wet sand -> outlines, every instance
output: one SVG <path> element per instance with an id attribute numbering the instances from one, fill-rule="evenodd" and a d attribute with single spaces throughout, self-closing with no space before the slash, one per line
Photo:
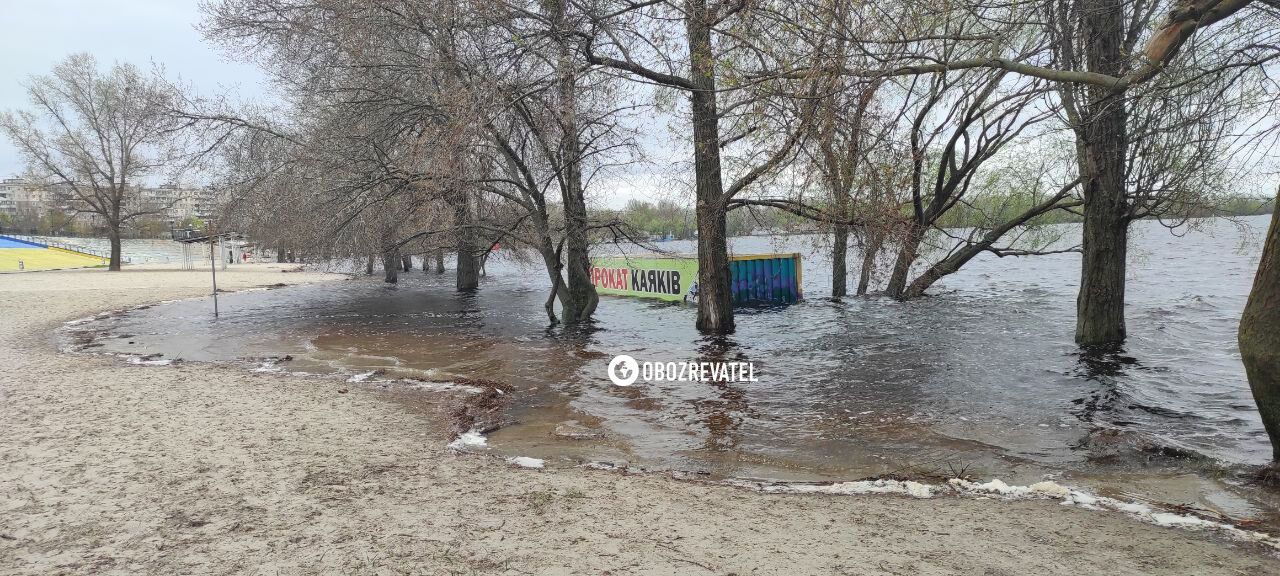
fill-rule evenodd
<path id="1" fill-rule="evenodd" d="M 61 355 L 49 336 L 62 322 L 117 308 L 208 293 L 207 273 L 134 268 L 118 273 L 95 270 L 0 275 L 0 574 L 94 573 L 327 574 L 973 574 L 1255 574 L 1280 573 L 1280 562 L 1261 548 L 1208 533 L 1148 525 L 1119 514 L 1066 507 L 1052 500 L 1003 501 L 953 497 L 850 496 L 763 494 L 722 486 L 573 468 L 517 469 L 491 457 L 456 454 L 445 448 L 449 423 L 443 409 L 412 409 L 376 387 L 247 371 L 236 367 L 185 363 L 158 367 L 129 365 L 114 357 Z M 283 271 L 276 265 L 251 265 L 218 274 L 222 289 L 334 280 L 341 277 Z"/>

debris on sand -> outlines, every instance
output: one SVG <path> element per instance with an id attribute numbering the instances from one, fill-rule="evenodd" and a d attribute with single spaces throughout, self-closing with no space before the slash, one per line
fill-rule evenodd
<path id="1" fill-rule="evenodd" d="M 498 429 L 501 425 L 505 407 L 510 401 L 511 385 L 499 382 L 476 379 L 461 378 L 456 380 L 457 383 L 477 388 L 479 392 L 459 398 L 448 411 L 451 423 L 450 433 L 457 438 L 471 431 L 477 431 L 482 434 Z"/>
<path id="2" fill-rule="evenodd" d="M 139 356 L 135 355 L 127 357 L 127 362 L 133 365 L 156 366 L 164 366 L 173 364 L 176 360 L 162 358 L 163 354 L 152 354 Z"/>
<path id="3" fill-rule="evenodd" d="M 448 448 L 459 451 L 464 451 L 470 448 L 482 448 L 487 447 L 487 438 L 479 431 L 475 430 L 471 430 L 461 434 L 455 439 L 447 445 Z"/>

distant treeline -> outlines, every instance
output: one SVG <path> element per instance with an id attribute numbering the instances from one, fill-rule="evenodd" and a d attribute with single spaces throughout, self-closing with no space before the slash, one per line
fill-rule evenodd
<path id="1" fill-rule="evenodd" d="M 614 210 L 612 214 L 633 229 L 654 239 L 693 239 L 697 228 L 694 208 L 664 199 L 656 202 L 632 200 L 621 210 Z M 802 226 L 812 230 L 813 223 L 786 212 L 775 210 L 747 210 L 741 209 L 730 212 L 727 222 L 728 236 L 742 236 L 766 232 L 793 231 Z"/>
<path id="2" fill-rule="evenodd" d="M 696 224 L 693 207 L 664 199 L 656 201 L 631 200 L 624 209 L 612 211 L 617 217 L 638 232 L 655 239 L 691 239 L 695 236 Z M 969 228 L 982 226 L 986 223 L 1005 220 L 1028 209 L 1037 200 L 1024 195 L 1008 195 L 984 194 L 973 198 L 968 204 L 958 206 L 944 215 L 939 224 L 946 228 Z M 728 221 L 729 236 L 736 236 L 780 232 L 817 232 L 814 222 L 780 210 L 758 209 L 753 211 L 737 210 L 731 212 Z M 1275 199 L 1244 196 L 1233 196 L 1211 206 L 1198 206 L 1186 211 L 1185 217 L 1244 216 L 1271 214 L 1275 209 Z M 1081 217 L 1076 213 L 1058 210 L 1042 215 L 1034 220 L 1034 224 L 1052 224 L 1081 222 Z"/>
<path id="3" fill-rule="evenodd" d="M 958 206 L 945 214 L 938 222 L 944 228 L 968 228 L 982 226 L 984 222 L 1002 221 L 1027 210 L 1037 200 L 1023 195 L 1007 195 L 986 194 L 977 196 L 964 205 Z M 1194 218 L 1218 216 L 1231 217 L 1271 214 L 1275 209 L 1275 199 L 1244 196 L 1231 196 L 1210 204 L 1201 204 L 1182 210 L 1174 210 L 1166 216 Z M 1072 211 L 1056 210 L 1034 218 L 1033 224 L 1077 223 L 1083 221 L 1077 210 Z"/>

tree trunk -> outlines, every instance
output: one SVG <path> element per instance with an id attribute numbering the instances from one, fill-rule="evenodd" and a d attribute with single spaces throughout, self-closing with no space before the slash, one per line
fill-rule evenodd
<path id="1" fill-rule="evenodd" d="M 408 272 L 412 271 L 413 267 L 411 255 L 405 255 L 402 257 L 403 271 Z"/>
<path id="2" fill-rule="evenodd" d="M 479 256 L 474 237 L 474 232 L 470 227 L 471 219 L 470 202 L 464 193 L 455 193 L 454 203 L 455 224 L 458 228 L 457 241 L 457 255 L 456 290 L 461 291 L 471 291 L 478 288 L 480 267 Z"/>
<path id="3" fill-rule="evenodd" d="M 373 274 L 376 255 L 370 254 L 367 259 L 366 264 L 366 275 L 370 276 Z"/>
<path id="4" fill-rule="evenodd" d="M 863 257 L 856 294 L 862 296 L 867 294 L 871 277 L 874 271 L 876 259 L 883 243 L 884 234 L 874 230 L 867 233 L 869 236 Z"/>
<path id="5" fill-rule="evenodd" d="M 443 248 L 437 248 L 435 251 L 435 270 L 437 274 L 441 274 L 445 272 L 444 261 L 444 252 Z"/>
<path id="6" fill-rule="evenodd" d="M 562 265 L 558 254 L 549 235 L 544 235 L 539 250 L 543 258 L 545 267 L 552 285 L 552 289 L 544 305 L 550 324 L 554 325 L 560 322 L 555 313 L 555 301 L 559 301 L 563 310 L 568 308 L 566 304 L 572 297 L 563 282 Z"/>
<path id="7" fill-rule="evenodd" d="M 557 0 L 551 5 L 552 27 L 558 39 L 557 88 L 561 134 L 560 143 L 562 162 L 561 194 L 565 221 L 565 266 L 567 270 L 564 291 L 568 297 L 562 300 L 562 318 L 567 325 L 589 320 L 598 303 L 598 296 L 590 277 L 591 265 L 589 254 L 588 225 L 582 178 L 581 158 L 576 101 L 577 62 L 573 59 L 573 46 L 566 30 L 567 0 Z"/>
<path id="8" fill-rule="evenodd" d="M 734 332 L 735 326 L 732 302 L 726 231 L 727 210 L 722 179 L 714 55 L 712 50 L 710 17 L 704 0 L 687 0 L 685 18 L 691 65 L 691 80 L 697 89 L 690 91 L 693 137 L 699 270 L 697 329 L 707 332 L 725 334 Z"/>
<path id="9" fill-rule="evenodd" d="M 1280 204 L 1274 211 L 1256 277 L 1240 323 L 1238 338 L 1239 347 L 1252 392 L 1265 428 L 1272 444 L 1273 461 L 1280 462 Z"/>
<path id="10" fill-rule="evenodd" d="M 903 299 L 911 267 L 917 258 L 920 244 L 924 234 L 924 226 L 914 222 L 905 237 L 897 255 L 891 275 L 885 291 L 886 295 L 898 299 Z"/>
<path id="11" fill-rule="evenodd" d="M 1076 342 L 1083 346 L 1114 345 L 1123 342 L 1126 334 L 1124 311 L 1128 218 L 1128 207 L 1125 195 L 1125 165 L 1127 154 L 1127 116 L 1123 94 L 1118 94 L 1105 87 L 1089 87 L 1087 113 L 1082 126 L 1076 127 L 1077 138 L 1081 138 L 1081 169 L 1084 182 L 1084 214 L 1082 248 L 1082 277 L 1077 302 Z M 1122 3 L 1114 0 L 1091 0 L 1085 7 L 1086 54 L 1090 71 L 1121 75 L 1125 56 L 1122 49 L 1124 16 Z"/>
<path id="12" fill-rule="evenodd" d="M 109 271 L 121 271 L 122 247 L 120 228 L 118 223 L 113 223 L 108 226 L 108 233 L 110 245 L 110 250 Z"/>
<path id="13" fill-rule="evenodd" d="M 835 225 L 833 236 L 832 287 L 832 297 L 838 299 L 847 295 L 847 259 L 849 228 L 846 224 L 840 223 Z M 841 210 L 840 214 L 845 214 L 846 210 Z"/>
<path id="14" fill-rule="evenodd" d="M 398 273 L 400 269 L 401 261 L 398 250 L 392 249 L 383 253 L 382 259 L 384 271 L 384 282 L 393 284 L 398 282 Z"/>
<path id="15" fill-rule="evenodd" d="M 285 250 L 281 247 L 277 247 L 276 252 L 276 263 L 285 263 L 286 259 Z"/>

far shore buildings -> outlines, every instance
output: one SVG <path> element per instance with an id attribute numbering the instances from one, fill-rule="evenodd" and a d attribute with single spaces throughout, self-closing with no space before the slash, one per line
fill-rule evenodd
<path id="1" fill-rule="evenodd" d="M 190 218 L 203 218 L 217 211 L 217 194 L 211 187 L 181 187 L 170 183 L 157 187 L 142 187 L 130 195 L 130 210 L 142 210 L 155 213 L 148 216 L 164 220 L 181 221 Z M 43 184 L 20 178 L 0 179 L 0 214 L 5 214 L 15 221 L 21 218 L 33 216 L 38 217 L 54 212 L 71 216 L 75 214 L 75 198 L 68 186 Z M 80 214 L 79 218 L 89 218 L 89 215 Z"/>

